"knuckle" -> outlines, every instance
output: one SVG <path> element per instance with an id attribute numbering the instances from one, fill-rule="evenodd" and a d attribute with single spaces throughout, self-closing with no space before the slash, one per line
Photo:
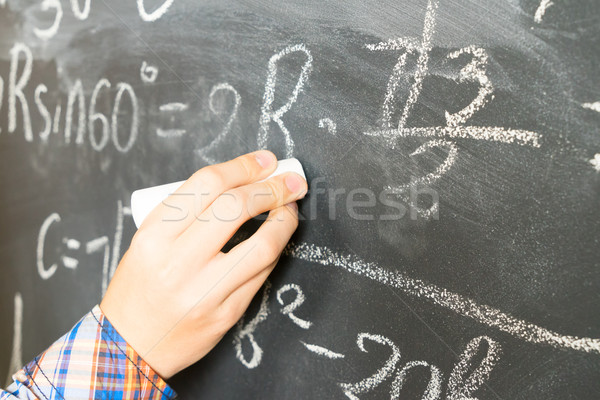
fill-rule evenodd
<path id="1" fill-rule="evenodd" d="M 284 199 L 284 193 L 282 185 L 279 181 L 272 179 L 264 182 L 267 189 L 267 193 L 271 194 L 271 204 L 279 206 L 279 205 L 283 205 Z"/>
<path id="2" fill-rule="evenodd" d="M 294 231 L 298 228 L 299 224 L 299 220 L 298 216 L 294 214 L 294 215 L 289 216 L 289 215 L 286 217 L 289 221 L 290 226 L 292 230 L 293 231 Z"/>
<path id="3" fill-rule="evenodd" d="M 223 186 L 225 181 L 224 177 L 221 172 L 217 167 L 213 166 L 209 166 L 201 169 L 193 175 L 193 179 L 199 183 L 200 187 L 208 188 L 210 190 L 215 190 L 220 191 Z"/>
<path id="4" fill-rule="evenodd" d="M 156 234 L 143 226 L 134 234 L 131 243 L 131 249 L 135 252 L 141 255 L 150 255 L 155 253 L 157 247 L 157 243 Z"/>
<path id="5" fill-rule="evenodd" d="M 240 171 L 246 179 L 247 180 L 248 180 L 252 179 L 255 175 L 255 169 L 256 171 L 255 164 L 257 163 L 249 158 L 253 156 L 247 155 L 245 155 L 238 158 L 238 163 Z"/>
<path id="6" fill-rule="evenodd" d="M 194 306 L 191 310 L 188 311 L 188 315 L 191 320 L 199 322 L 203 322 L 210 321 L 212 317 L 210 313 L 209 308 L 205 307 L 202 304 Z M 189 305 L 183 302 L 180 306 L 180 310 L 188 310 Z"/>
<path id="7" fill-rule="evenodd" d="M 271 263 L 277 260 L 280 255 L 282 248 L 281 250 L 280 246 L 273 240 L 266 239 L 261 242 L 258 249 L 260 258 L 268 263 Z"/>
<path id="8" fill-rule="evenodd" d="M 233 189 L 235 190 L 230 190 L 223 193 L 217 198 L 213 204 L 214 215 L 219 218 L 227 218 L 232 217 L 236 218 L 242 215 L 242 213 L 246 206 L 248 199 L 248 195 L 244 190 Z"/>
<path id="9" fill-rule="evenodd" d="M 232 301 L 226 301 L 220 305 L 217 318 L 217 328 L 220 332 L 224 333 L 228 331 L 238 320 L 241 316 L 239 310 L 239 306 Z"/>

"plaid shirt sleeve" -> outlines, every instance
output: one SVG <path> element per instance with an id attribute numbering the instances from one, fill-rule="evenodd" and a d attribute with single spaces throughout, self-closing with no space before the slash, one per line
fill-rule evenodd
<path id="1" fill-rule="evenodd" d="M 13 376 L 14 381 L 6 391 L 0 390 L 0 400 L 29 399 L 45 400 L 64 399 L 68 400 L 87 399 L 114 399 L 119 400 L 134 399 L 149 400 L 160 399 L 164 400 L 176 398 L 176 394 L 124 340 L 105 317 L 97 305 L 81 319 L 71 330 Z"/>

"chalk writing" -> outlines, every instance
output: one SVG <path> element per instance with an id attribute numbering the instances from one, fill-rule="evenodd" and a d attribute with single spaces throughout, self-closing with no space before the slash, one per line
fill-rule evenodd
<path id="1" fill-rule="evenodd" d="M 188 110 L 189 106 L 190 105 L 183 103 L 176 102 L 172 103 L 169 103 L 159 106 L 159 110 L 162 112 L 179 112 Z"/>
<path id="2" fill-rule="evenodd" d="M 171 113 L 170 121 L 173 122 L 175 121 L 174 113 L 178 112 L 182 112 L 188 110 L 189 105 L 184 103 L 175 102 L 173 103 L 169 103 L 159 106 L 159 111 L 169 113 Z M 166 129 L 158 128 L 156 132 L 159 137 L 168 138 L 181 136 L 186 135 L 187 131 L 183 129 Z"/>
<path id="3" fill-rule="evenodd" d="M 420 367 L 424 367 L 430 369 L 430 379 L 421 400 L 435 400 L 441 398 L 443 375 L 439 368 L 434 365 L 432 365 L 425 361 L 412 361 L 407 363 L 397 374 L 392 383 L 391 392 L 391 400 L 397 400 L 401 399 L 400 395 L 404 384 L 407 379 L 408 372 L 413 369 Z"/>
<path id="4" fill-rule="evenodd" d="M 35 94 L 35 102 L 39 112 L 42 117 L 44 121 L 44 128 L 40 131 L 39 136 L 42 141 L 47 141 L 51 131 L 52 125 L 52 117 L 48 109 L 42 100 L 41 95 L 47 93 L 48 89 L 44 84 L 41 84 L 36 87 Z"/>
<path id="5" fill-rule="evenodd" d="M 304 329 L 308 329 L 311 327 L 312 323 L 295 316 L 293 312 L 304 303 L 305 299 L 304 295 L 301 289 L 298 285 L 294 284 L 287 284 L 280 288 L 277 292 L 277 301 L 284 307 L 281 309 L 281 313 L 288 316 L 295 324 Z M 296 294 L 294 301 L 288 304 L 285 303 L 282 297 L 284 293 L 288 292 L 293 290 Z"/>
<path id="6" fill-rule="evenodd" d="M 335 135 L 336 135 L 337 131 L 336 123 L 329 118 L 324 118 L 319 120 L 319 127 L 325 129 L 327 129 L 330 134 Z"/>
<path id="7" fill-rule="evenodd" d="M 338 359 L 346 357 L 343 354 L 332 351 L 321 346 L 306 343 L 302 341 L 301 342 L 306 349 L 316 354 L 332 359 Z"/>
<path id="8" fill-rule="evenodd" d="M 298 44 L 286 48 L 280 52 L 271 57 L 268 64 L 268 75 L 263 98 L 263 104 L 261 109 L 260 126 L 258 134 L 258 144 L 259 148 L 266 148 L 270 129 L 270 123 L 273 122 L 277 123 L 284 137 L 286 146 L 285 154 L 285 158 L 293 158 L 294 142 L 289 131 L 285 125 L 281 118 L 290 110 L 292 105 L 296 102 L 305 85 L 312 70 L 313 57 L 304 44 Z M 286 103 L 276 111 L 271 108 L 275 97 L 275 88 L 277 77 L 277 65 L 279 60 L 288 55 L 297 52 L 305 53 L 306 60 L 302 67 L 301 72 L 296 85 L 291 95 Z"/>
<path id="9" fill-rule="evenodd" d="M 24 133 L 26 141 L 32 141 L 33 137 L 30 114 L 28 104 L 23 91 L 27 84 L 31 76 L 32 70 L 33 57 L 30 49 L 25 45 L 21 43 L 16 43 L 10 51 L 11 59 L 8 88 L 8 132 L 14 133 L 17 126 L 17 98 L 21 106 L 22 115 L 24 127 Z M 19 65 L 19 59 L 21 54 L 25 56 L 25 63 L 21 75 L 17 80 L 17 73 Z"/>
<path id="10" fill-rule="evenodd" d="M 84 3 L 83 10 L 81 9 L 79 4 L 79 0 L 70 0 L 73 13 L 76 18 L 80 20 L 85 20 L 89 17 L 91 5 L 91 0 L 84 0 Z"/>
<path id="11" fill-rule="evenodd" d="M 112 136 L 114 145 L 117 150 L 124 153 L 130 150 L 133 146 L 137 137 L 138 131 L 138 118 L 139 112 L 137 98 L 133 89 L 128 83 L 120 83 L 117 85 L 118 89 L 115 99 L 112 115 Z M 132 106 L 131 125 L 128 142 L 123 146 L 119 143 L 118 132 L 118 118 L 122 97 L 125 92 L 128 94 Z"/>
<path id="12" fill-rule="evenodd" d="M 595 102 L 593 103 L 584 103 L 583 102 L 582 107 L 593 111 L 600 112 L 600 102 Z"/>
<path id="13" fill-rule="evenodd" d="M 594 168 L 597 172 L 600 172 L 600 153 L 596 153 L 598 154 L 595 154 L 594 158 L 589 161 L 589 162 Z"/>
<path id="14" fill-rule="evenodd" d="M 384 365 L 371 376 L 356 383 L 341 383 L 340 386 L 347 397 L 353 400 L 358 400 L 357 394 L 365 393 L 372 390 L 392 375 L 396 366 L 400 359 L 400 352 L 397 346 L 389 339 L 383 336 L 366 333 L 359 333 L 357 340 L 357 345 L 362 352 L 368 352 L 364 346 L 365 339 L 383 345 L 390 347 L 392 353 Z"/>
<path id="15" fill-rule="evenodd" d="M 130 207 L 123 206 L 122 201 L 117 201 L 117 214 L 115 232 L 111 243 L 108 235 L 103 235 L 99 237 L 93 238 L 85 242 L 85 255 L 91 255 L 98 253 L 102 253 L 102 262 L 101 297 L 103 297 L 107 289 L 109 283 L 117 268 L 121 255 L 121 247 L 123 239 L 123 231 L 124 219 L 132 215 Z M 59 213 L 52 213 L 43 222 L 38 234 L 36 260 L 37 269 L 38 273 L 43 280 L 48 280 L 56 273 L 59 267 L 57 262 L 53 263 L 47 268 L 44 262 L 44 253 L 47 236 L 52 226 L 62 221 Z M 81 248 L 81 241 L 70 237 L 65 237 L 61 240 L 67 251 L 76 252 Z M 59 258 L 63 266 L 68 269 L 76 269 L 79 265 L 79 260 L 69 255 L 62 254 Z"/>
<path id="16" fill-rule="evenodd" d="M 156 132 L 157 136 L 164 138 L 170 138 L 179 137 L 184 135 L 188 132 L 187 131 L 183 129 L 167 129 L 157 128 Z"/>
<path id="17" fill-rule="evenodd" d="M 284 253 L 289 256 L 318 264 L 337 267 L 380 283 L 398 289 L 411 296 L 423 299 L 485 325 L 506 333 L 514 337 L 533 344 L 541 344 L 588 353 L 600 354 L 600 339 L 563 335 L 517 318 L 487 305 L 480 305 L 468 298 L 439 287 L 394 271 L 389 271 L 374 263 L 364 261 L 352 255 L 338 253 L 326 247 L 305 243 L 301 243 L 297 245 L 290 244 L 286 249 Z"/>
<path id="18" fill-rule="evenodd" d="M 39 231 L 37 245 L 36 262 L 38 273 L 42 279 L 46 280 L 52 277 L 58 268 L 58 266 L 56 263 L 52 264 L 49 268 L 45 268 L 44 261 L 43 262 L 44 254 L 44 249 L 45 239 L 51 225 L 57 222 L 62 221 L 58 213 L 53 213 L 45 219 Z"/>
<path id="19" fill-rule="evenodd" d="M 53 23 L 48 28 L 42 29 L 35 27 L 33 29 L 34 34 L 39 38 L 43 40 L 48 40 L 55 36 L 59 29 L 63 16 L 63 11 L 62 6 L 59 0 L 44 0 L 41 5 L 41 9 L 44 11 L 55 10 L 55 15 Z"/>
<path id="20" fill-rule="evenodd" d="M 62 106 L 60 102 L 56 105 L 54 116 L 54 121 L 52 127 L 52 133 L 54 134 L 58 134 L 60 129 L 60 118 L 62 110 Z"/>
<path id="21" fill-rule="evenodd" d="M 102 270 L 102 295 L 104 295 L 107 289 L 108 285 L 108 274 L 110 251 L 110 244 L 108 236 L 103 236 L 93 239 L 86 243 L 86 254 L 90 255 L 99 252 L 103 253 Z"/>
<path id="22" fill-rule="evenodd" d="M 214 157 L 208 154 L 216 150 L 219 145 L 231 131 L 233 123 L 237 117 L 238 111 L 241 104 L 241 97 L 234 87 L 227 83 L 221 83 L 214 86 L 211 90 L 209 97 L 209 108 L 213 114 L 219 116 L 222 112 L 217 111 L 215 104 L 215 99 L 218 92 L 227 92 L 231 93 L 234 99 L 233 107 L 225 124 L 222 130 L 212 142 L 202 149 L 197 150 L 197 154 L 209 164 L 213 164 L 218 162 Z"/>
<path id="23" fill-rule="evenodd" d="M 156 80 L 159 72 L 157 67 L 148 65 L 146 61 L 143 61 L 140 71 L 140 77 L 143 83 L 154 83 Z"/>
<path id="24" fill-rule="evenodd" d="M 81 80 L 77 79 L 69 91 L 66 114 L 64 135 L 65 139 L 65 143 L 70 144 L 71 138 L 73 121 L 74 105 L 75 101 L 78 101 L 78 119 L 76 143 L 81 145 L 83 142 L 86 129 L 86 120 L 85 97 Z"/>
<path id="25" fill-rule="evenodd" d="M 152 22 L 157 20 L 161 18 L 168 10 L 171 6 L 175 0 L 167 0 L 160 6 L 152 12 L 148 13 L 145 9 L 144 0 L 137 0 L 137 5 L 140 16 L 142 20 L 148 22 Z"/>
<path id="26" fill-rule="evenodd" d="M 456 364 L 449 378 L 447 390 L 447 400 L 475 399 L 472 394 L 480 388 L 485 381 L 487 381 L 492 370 L 498 361 L 501 349 L 499 344 L 489 337 L 484 336 L 475 338 L 468 343 L 465 350 Z M 483 341 L 487 342 L 487 351 L 477 367 L 473 368 L 473 361 Z"/>
<path id="27" fill-rule="evenodd" d="M 106 79 L 100 79 L 94 89 L 90 102 L 89 113 L 88 128 L 91 146 L 94 150 L 99 151 L 103 150 L 110 138 L 110 130 L 111 128 L 107 117 L 101 113 L 95 112 L 96 108 L 97 98 L 103 87 L 109 89 L 111 86 L 110 82 Z M 101 134 L 101 139 L 97 140 L 94 130 L 96 121 L 100 122 L 102 126 Z M 66 115 L 70 115 L 68 111 Z M 81 115 L 81 109 L 80 111 L 80 117 Z"/>
<path id="28" fill-rule="evenodd" d="M 382 107 L 383 117 L 383 129 L 365 132 L 367 136 L 381 137 L 393 149 L 399 138 L 410 137 L 466 138 L 480 140 L 486 140 L 504 143 L 515 143 L 540 148 L 540 135 L 530 131 L 492 127 L 463 126 L 467 121 L 493 99 L 493 86 L 486 73 L 488 58 L 486 51 L 480 47 L 468 46 L 448 54 L 447 58 L 456 59 L 462 55 L 467 54 L 471 56 L 471 61 L 461 69 L 458 75 L 458 83 L 476 83 L 479 87 L 477 96 L 466 107 L 455 113 L 444 112 L 447 126 L 441 127 L 406 127 L 407 121 L 420 95 L 425 77 L 428 73 L 429 55 L 432 49 L 432 39 L 435 29 L 435 17 L 439 2 L 438 0 L 428 0 L 421 41 L 414 38 L 399 38 L 365 46 L 372 51 L 400 51 L 400 54 L 389 78 Z M 424 153 L 428 149 L 443 147 L 449 148 L 448 156 L 433 172 L 404 184 L 396 184 L 388 186 L 393 193 L 407 197 L 408 189 L 431 184 L 441 178 L 457 160 L 458 148 L 454 143 L 446 140 L 433 140 L 417 148 L 410 156 Z M 395 111 L 396 95 L 407 61 L 407 55 L 415 53 L 418 55 L 417 66 L 407 100 L 396 128 L 392 124 L 392 118 Z M 439 204 L 434 203 L 429 209 L 421 210 L 420 215 L 428 219 L 438 214 Z"/>
<path id="29" fill-rule="evenodd" d="M 442 148 L 444 147 L 448 148 L 448 155 L 443 163 L 439 165 L 435 171 L 428 174 L 415 180 L 409 184 L 397 186 L 388 186 L 388 188 L 391 192 L 402 193 L 407 188 L 411 186 L 427 185 L 437 181 L 454 165 L 458 151 L 457 146 L 452 142 L 445 140 L 436 139 L 425 143 L 417 148 L 414 152 L 409 155 L 412 157 L 421 154 L 434 147 Z"/>
<path id="30" fill-rule="evenodd" d="M 486 74 L 485 69 L 488 60 L 488 56 L 484 49 L 473 46 L 469 46 L 449 54 L 447 58 L 455 59 L 464 54 L 470 54 L 473 56 L 471 62 L 461 69 L 459 76 L 459 82 L 475 82 L 479 83 L 479 87 L 478 94 L 469 105 L 456 113 L 452 114 L 445 112 L 446 120 L 448 126 L 456 126 L 466 123 L 468 119 L 474 115 L 476 111 L 484 107 L 487 103 L 493 99 L 493 87 L 489 79 Z"/>
<path id="31" fill-rule="evenodd" d="M 538 7 L 535 12 L 534 16 L 534 20 L 537 24 L 541 23 L 544 16 L 548 8 L 555 4 L 550 0 L 541 0 L 541 1 Z"/>
<path id="32" fill-rule="evenodd" d="M 107 116 L 96 111 L 96 106 L 100 95 L 112 87 L 111 83 L 104 78 L 98 81 L 91 94 L 89 109 L 86 109 L 86 99 L 84 87 L 81 79 L 76 79 L 68 89 L 66 110 L 64 120 L 64 143 L 68 145 L 73 142 L 78 146 L 84 144 L 89 134 L 90 146 L 97 151 L 103 151 L 111 138 L 114 146 L 120 152 L 128 152 L 133 146 L 137 138 L 139 126 L 139 107 L 137 97 L 131 85 L 122 81 L 116 85 L 117 90 L 111 115 Z M 31 111 L 25 93 L 31 77 L 33 62 L 33 56 L 30 48 L 21 43 L 16 43 L 10 51 L 11 59 L 7 88 L 8 106 L 8 133 L 14 133 L 17 129 L 18 123 L 17 118 L 19 105 L 21 112 L 24 138 L 28 142 L 32 142 L 34 138 L 31 119 Z M 44 123 L 42 128 L 38 135 L 42 143 L 47 143 L 50 139 L 50 133 L 59 134 L 62 109 L 60 99 L 56 104 L 53 116 L 44 101 L 44 95 L 48 93 L 48 87 L 41 82 L 34 90 L 34 104 Z M 131 111 L 130 130 L 123 145 L 118 137 L 119 118 L 122 118 L 121 102 L 126 94 L 129 99 Z M 0 98 L 4 90 L 4 82 L 0 77 Z M 102 125 L 98 136 L 95 129 L 98 123 Z M 3 104 L 0 100 L 0 109 Z"/>
<path id="33" fill-rule="evenodd" d="M 260 306 L 259 310 L 254 318 L 246 323 L 244 321 L 244 316 L 236 325 L 234 336 L 234 344 L 237 359 L 245 366 L 249 369 L 256 368 L 260 363 L 262 359 L 263 351 L 256 341 L 254 336 L 254 332 L 259 324 L 263 322 L 267 319 L 269 312 L 267 305 L 271 285 L 268 280 L 263 288 Z M 247 338 L 252 348 L 252 355 L 249 360 L 246 357 L 243 352 L 243 341 Z"/>

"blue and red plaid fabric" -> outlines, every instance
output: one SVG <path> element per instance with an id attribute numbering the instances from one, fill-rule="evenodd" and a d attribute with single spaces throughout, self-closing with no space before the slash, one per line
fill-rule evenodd
<path id="1" fill-rule="evenodd" d="M 13 376 L 14 382 L 6 391 L 0 390 L 0 400 L 29 399 L 47 400 L 106 399 L 124 400 L 133 399 L 174 399 L 177 395 L 124 340 L 105 317 L 97 305 L 87 314 L 65 335 Z"/>

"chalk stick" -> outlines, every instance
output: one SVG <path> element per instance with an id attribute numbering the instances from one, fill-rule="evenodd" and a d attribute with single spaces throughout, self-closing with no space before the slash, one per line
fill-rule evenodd
<path id="1" fill-rule="evenodd" d="M 133 191 L 131 198 L 131 209 L 135 225 L 139 228 L 144 220 L 150 212 L 170 195 L 182 186 L 185 181 L 176 182 Z M 301 163 L 295 157 L 290 159 L 280 160 L 275 171 L 268 177 L 262 181 L 289 172 L 294 172 L 300 175 L 306 179 Z"/>

